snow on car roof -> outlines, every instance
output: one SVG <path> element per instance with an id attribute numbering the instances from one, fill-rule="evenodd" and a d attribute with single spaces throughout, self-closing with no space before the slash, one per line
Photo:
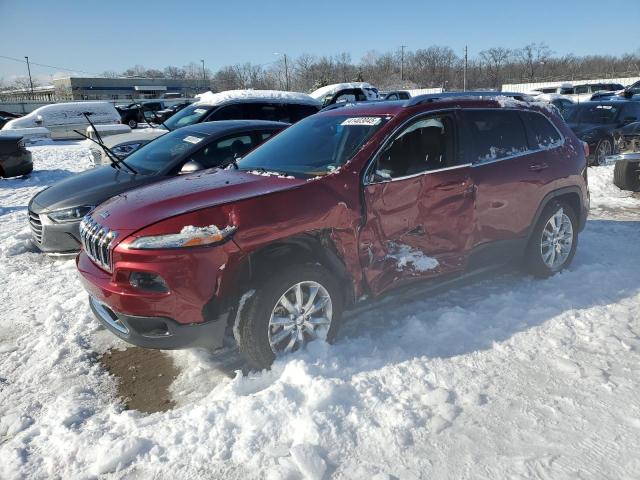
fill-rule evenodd
<path id="1" fill-rule="evenodd" d="M 328 94 L 331 94 L 343 89 L 358 88 L 374 88 L 372 85 L 366 82 L 351 82 L 347 83 L 342 83 L 329 85 L 319 88 L 308 95 L 318 100 L 324 97 Z"/>
<path id="2" fill-rule="evenodd" d="M 197 99 L 196 104 L 201 105 L 217 105 L 231 101 L 245 101 L 266 100 L 284 103 L 296 103 L 320 106 L 319 102 L 310 96 L 304 93 L 272 90 L 254 90 L 247 89 L 243 90 L 232 90 L 215 93 L 209 91 L 196 96 Z"/>
<path id="3" fill-rule="evenodd" d="M 83 123 L 87 123 L 83 113 L 86 112 L 91 112 L 90 118 L 94 124 L 114 122 L 120 120 L 120 116 L 115 108 L 111 103 L 103 101 L 96 101 L 92 102 L 76 102 L 60 103 L 45 105 L 22 117 L 11 120 L 2 128 L 6 130 L 10 129 L 36 127 L 38 126 L 36 122 L 39 115 L 43 118 L 44 126 L 51 125 L 59 125 Z"/>

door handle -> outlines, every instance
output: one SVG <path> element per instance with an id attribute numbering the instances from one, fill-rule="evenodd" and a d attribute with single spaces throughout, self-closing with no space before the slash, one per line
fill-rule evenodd
<path id="1" fill-rule="evenodd" d="M 549 166 L 546 162 L 544 163 L 536 163 L 530 164 L 529 169 L 530 171 L 537 172 L 544 170 L 550 167 Z"/>
<path id="2" fill-rule="evenodd" d="M 471 184 L 464 189 L 463 193 L 464 197 L 468 198 L 475 199 L 477 188 L 475 184 Z"/>

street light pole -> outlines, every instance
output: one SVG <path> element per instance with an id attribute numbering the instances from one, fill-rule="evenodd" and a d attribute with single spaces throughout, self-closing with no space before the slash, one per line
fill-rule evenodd
<path id="1" fill-rule="evenodd" d="M 29 79 L 30 85 L 30 90 L 31 96 L 33 99 L 33 84 L 30 69 L 29 59 L 28 56 L 25 56 L 26 61 L 28 70 Z"/>

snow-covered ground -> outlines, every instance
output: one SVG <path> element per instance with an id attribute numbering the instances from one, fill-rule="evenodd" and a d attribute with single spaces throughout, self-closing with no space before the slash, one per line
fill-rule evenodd
<path id="1" fill-rule="evenodd" d="M 225 357 L 199 350 L 170 353 L 181 372 L 171 388 L 177 408 L 148 415 L 124 409 L 115 396 L 115 380 L 101 368 L 95 357 L 109 348 L 125 346 L 92 319 L 72 260 L 54 260 L 31 251 L 25 211 L 29 198 L 41 188 L 91 165 L 89 152 L 80 146 L 33 146 L 35 172 L 27 179 L 0 180 L 0 478 L 218 478 L 317 479 L 338 478 L 379 480 L 424 478 L 435 479 L 636 479 L 640 476 L 640 258 L 636 251 L 640 227 L 640 200 L 611 186 L 612 167 L 590 168 L 593 210 L 571 269 L 544 282 L 516 273 L 505 273 L 435 296 L 360 315 L 347 322 L 333 347 L 318 343 L 275 363 L 271 371 L 228 379 L 220 365 Z"/>

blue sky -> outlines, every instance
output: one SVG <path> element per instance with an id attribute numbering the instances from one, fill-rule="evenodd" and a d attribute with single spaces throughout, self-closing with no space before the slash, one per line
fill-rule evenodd
<path id="1" fill-rule="evenodd" d="M 450 46 L 460 55 L 467 43 L 471 57 L 483 49 L 495 46 L 514 48 L 533 42 L 545 41 L 557 54 L 618 54 L 640 50 L 640 0 L 621 2 L 610 10 L 602 0 L 527 1 L 507 0 L 405 0 L 401 2 L 383 2 L 351 0 L 293 1 L 192 1 L 80 0 L 28 1 L 0 0 L 0 55 L 22 59 L 27 54 L 33 62 L 91 72 L 120 71 L 136 64 L 159 68 L 169 65 L 179 66 L 204 59 L 208 68 L 215 69 L 223 65 L 246 62 L 265 64 L 275 60 L 274 52 L 285 52 L 292 57 L 302 53 L 333 54 L 348 51 L 356 61 L 369 50 L 390 51 L 403 44 L 412 50 L 436 44 Z M 7 80 L 25 74 L 24 64 L 0 58 L 0 78 Z M 32 72 L 36 76 L 55 74 L 56 69 L 33 66 Z"/>

